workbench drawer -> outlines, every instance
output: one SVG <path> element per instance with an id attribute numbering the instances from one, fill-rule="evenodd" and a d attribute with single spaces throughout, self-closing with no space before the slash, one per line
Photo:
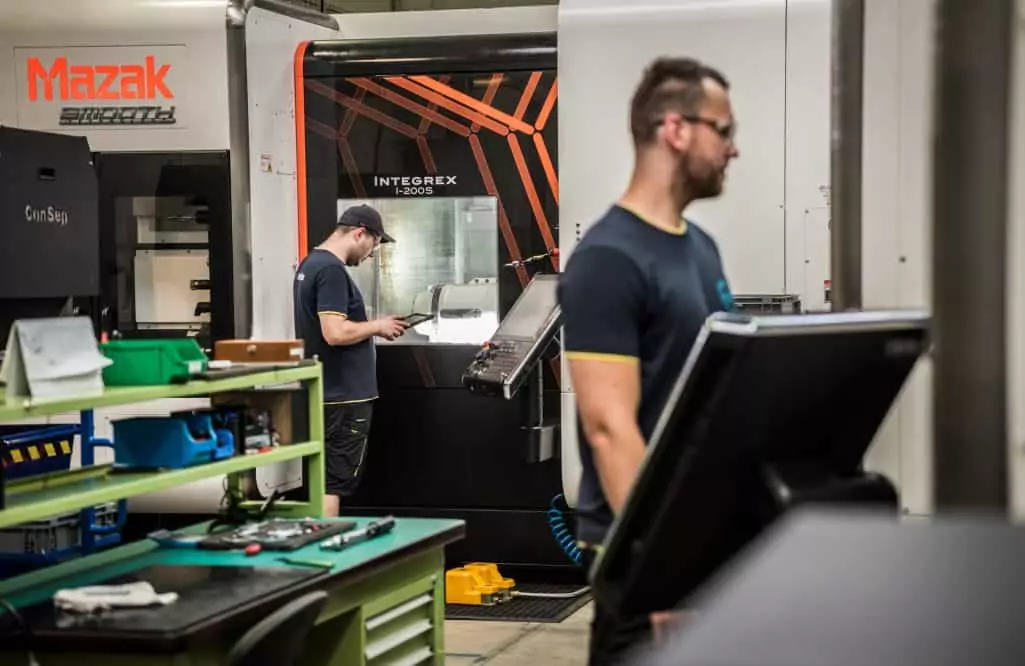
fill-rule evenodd
<path id="1" fill-rule="evenodd" d="M 367 665 L 380 666 L 411 666 L 425 662 L 432 658 L 434 643 L 434 599 L 431 592 L 422 592 L 368 618 L 365 623 L 366 639 L 365 657 Z"/>

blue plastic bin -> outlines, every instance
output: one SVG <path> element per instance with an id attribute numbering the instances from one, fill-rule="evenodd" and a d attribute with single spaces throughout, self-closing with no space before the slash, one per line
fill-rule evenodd
<path id="1" fill-rule="evenodd" d="M 138 417 L 114 422 L 114 440 L 115 464 L 122 467 L 150 469 L 161 468 L 179 469 L 231 457 L 234 452 L 234 438 L 229 431 L 214 428 L 209 414 L 194 414 L 180 417 Z"/>

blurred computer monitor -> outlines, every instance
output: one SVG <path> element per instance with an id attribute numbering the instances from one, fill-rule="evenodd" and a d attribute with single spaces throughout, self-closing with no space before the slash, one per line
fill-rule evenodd
<path id="1" fill-rule="evenodd" d="M 886 478 L 862 471 L 862 458 L 927 344 L 929 317 L 922 313 L 868 312 L 860 313 L 756 317 L 722 313 L 708 319 L 670 395 L 651 439 L 636 485 L 613 525 L 592 573 L 595 600 L 611 613 L 632 614 L 676 608 L 705 580 L 790 506 L 813 503 L 864 503 L 897 507 L 897 492 Z"/>

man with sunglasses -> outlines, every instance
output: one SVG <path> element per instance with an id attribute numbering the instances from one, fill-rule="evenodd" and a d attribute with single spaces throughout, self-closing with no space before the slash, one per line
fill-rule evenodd
<path id="1" fill-rule="evenodd" d="M 351 496 L 356 490 L 364 464 L 371 420 L 373 402 L 378 396 L 374 336 L 392 340 L 402 335 L 407 326 L 398 317 L 386 317 L 368 321 L 363 295 L 347 270 L 370 258 L 380 244 L 395 242 L 384 230 L 381 214 L 369 205 L 359 205 L 345 209 L 331 235 L 300 262 L 294 281 L 294 323 L 297 337 L 303 340 L 307 357 L 317 356 L 322 363 L 324 396 L 326 497 L 325 515 L 338 516 L 341 497 Z"/>
<path id="2" fill-rule="evenodd" d="M 630 124 L 635 150 L 634 170 L 626 192 L 586 233 L 571 255 L 560 280 L 559 299 L 564 318 L 564 343 L 579 413 L 582 473 L 578 509 L 578 535 L 585 564 L 589 569 L 616 513 L 621 509 L 633 485 L 658 416 L 702 326 L 712 312 L 734 308 L 716 244 L 706 232 L 682 215 L 692 201 L 719 196 L 728 164 L 739 155 L 733 140 L 735 126 L 725 77 L 692 58 L 662 58 L 650 64 L 630 103 Z M 597 607 L 591 633 L 590 666 L 620 663 L 631 648 L 656 637 L 675 616 L 612 617 Z"/>

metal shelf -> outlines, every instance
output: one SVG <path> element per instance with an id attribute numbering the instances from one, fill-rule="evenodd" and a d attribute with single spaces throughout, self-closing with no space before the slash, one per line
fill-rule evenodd
<path id="1" fill-rule="evenodd" d="M 8 482 L 5 494 L 6 506 L 0 513 L 0 529 L 71 512 L 109 502 L 171 488 L 204 479 L 237 473 L 266 465 L 302 458 L 311 458 L 307 481 L 310 488 L 310 501 L 287 507 L 290 513 L 317 515 L 322 511 L 324 475 L 323 470 L 323 438 L 321 368 L 319 363 L 305 363 L 293 368 L 271 370 L 213 380 L 199 380 L 173 385 L 130 387 L 108 387 L 99 395 L 45 400 L 19 399 L 10 403 L 0 402 L 0 422 L 34 419 L 43 416 L 172 398 L 209 396 L 219 393 L 276 387 L 293 387 L 299 382 L 306 382 L 310 405 L 310 442 L 284 445 L 265 453 L 237 456 L 224 460 L 174 470 L 120 472 L 109 465 L 84 467 Z M 229 483 L 238 481 L 238 476 L 229 476 Z"/>
<path id="2" fill-rule="evenodd" d="M 247 375 L 209 381 L 199 380 L 176 385 L 129 387 L 108 387 L 100 394 L 89 397 L 78 397 L 44 400 L 19 399 L 14 404 L 0 400 L 0 423 L 71 412 L 171 398 L 194 397 L 271 385 L 292 383 L 297 381 L 319 379 L 320 375 L 319 363 L 281 370 L 274 370 Z"/>
<path id="3" fill-rule="evenodd" d="M 165 471 L 113 473 L 110 465 L 83 468 L 12 482 L 7 489 L 6 508 L 0 511 L 0 529 L 75 511 L 86 507 L 166 489 L 212 477 L 219 476 L 320 453 L 322 449 L 321 441 L 281 446 L 270 452 L 239 456 L 220 461 L 179 469 Z"/>

